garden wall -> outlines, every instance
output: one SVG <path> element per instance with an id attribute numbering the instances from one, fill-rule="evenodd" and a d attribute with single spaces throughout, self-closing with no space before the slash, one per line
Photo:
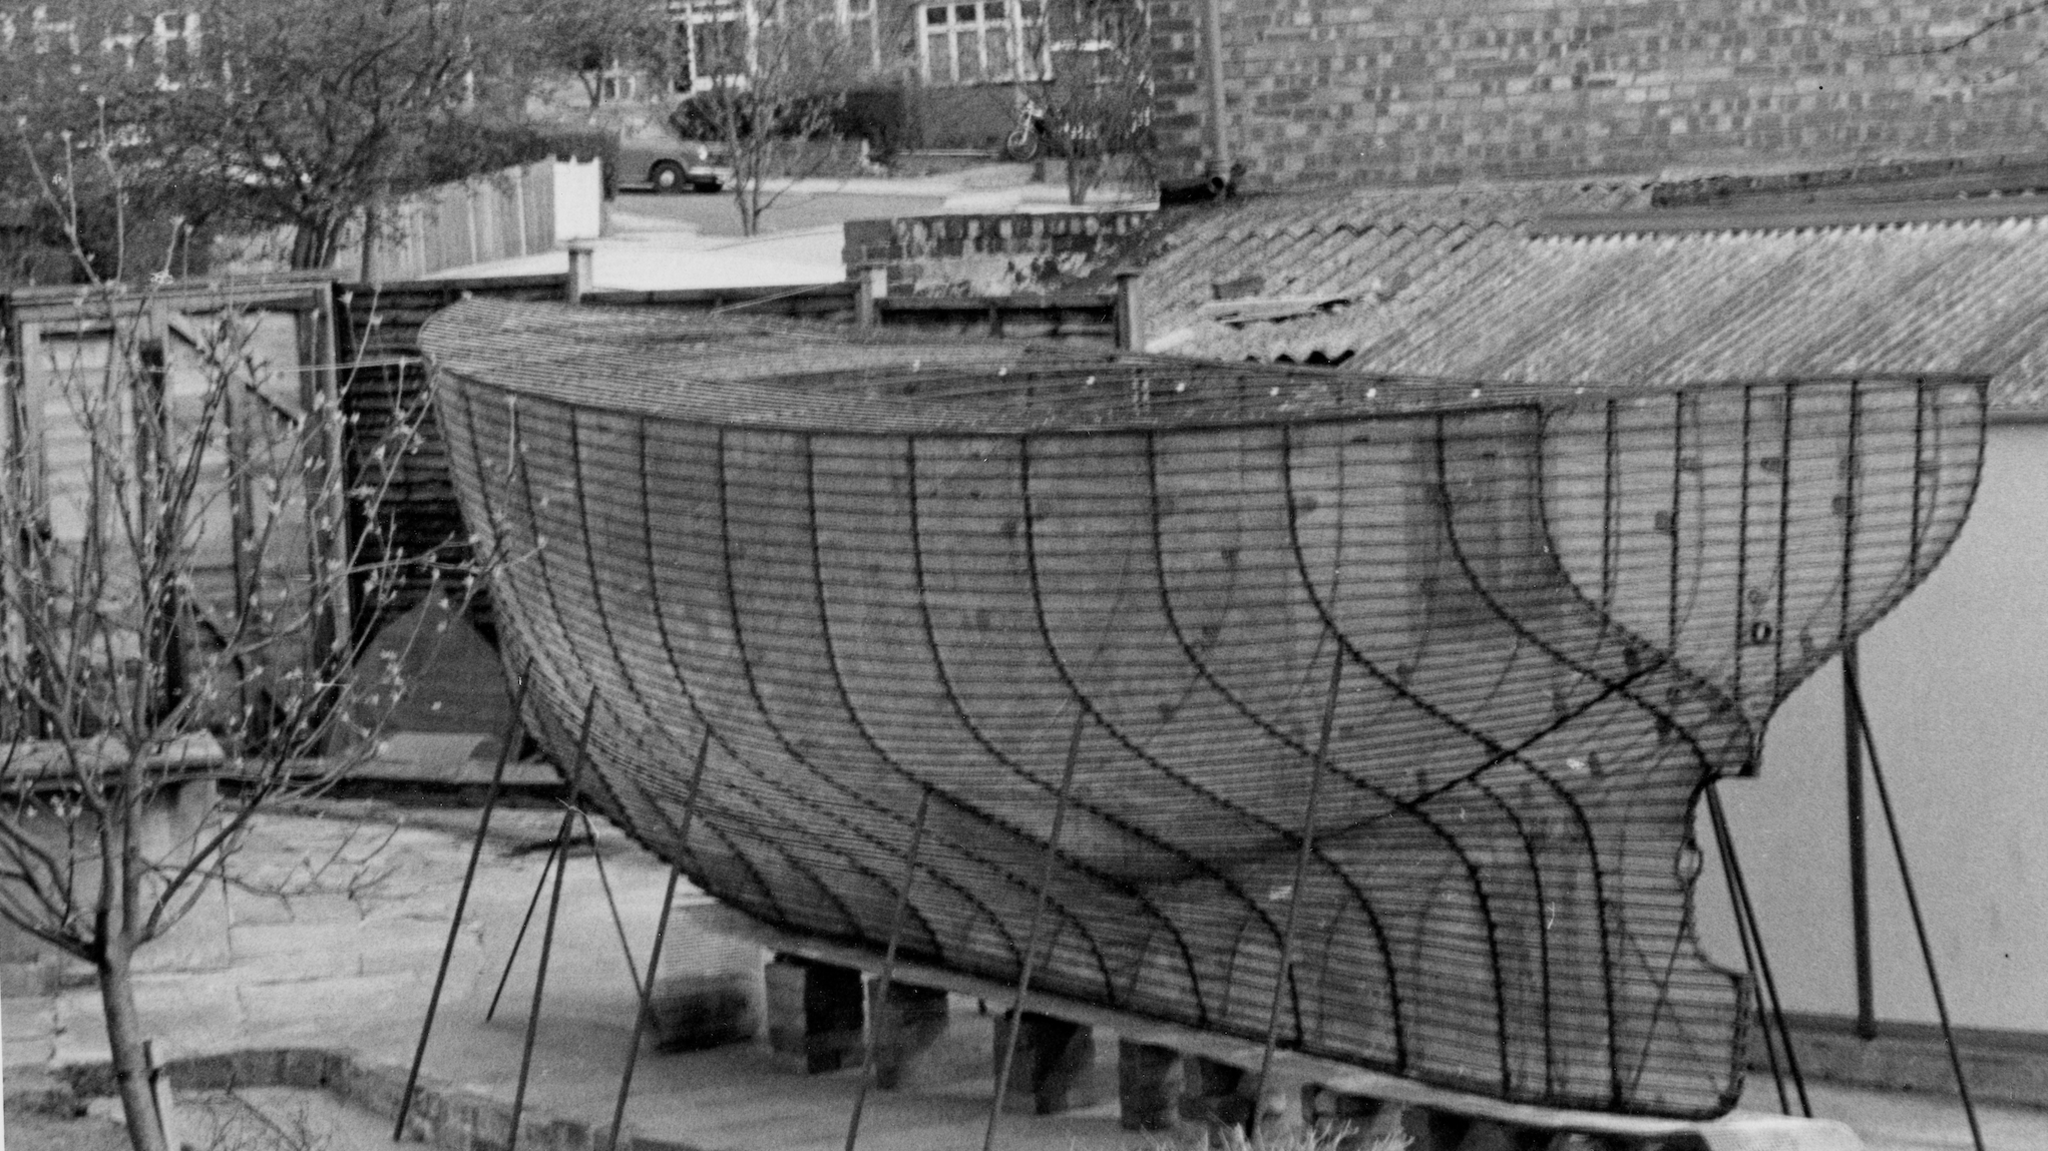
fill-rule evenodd
<path id="1" fill-rule="evenodd" d="M 1149 212 L 1084 212 L 996 215 L 954 215 L 851 221 L 845 225 L 844 260 L 850 268 L 887 262 L 890 295 L 947 296 L 997 296 L 1073 290 L 1076 279 L 1105 277 L 1131 252 L 1156 214 Z"/>

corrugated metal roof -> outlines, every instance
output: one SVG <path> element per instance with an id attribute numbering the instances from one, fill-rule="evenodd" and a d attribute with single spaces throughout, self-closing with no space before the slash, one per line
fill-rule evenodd
<path id="1" fill-rule="evenodd" d="M 1527 238 L 1527 225 L 1541 216 L 1648 207 L 1647 183 L 1545 182 L 1386 190 L 1357 190 L 1265 196 L 1217 208 L 1192 210 L 1169 227 L 1145 270 L 1147 330 L 1160 334 L 1191 324 L 1200 306 L 1222 298 L 1246 296 L 1317 296 L 1350 298 L 1350 315 L 1490 264 Z"/>
<path id="2" fill-rule="evenodd" d="M 2048 409 L 2048 224 L 2027 218 L 1875 227 L 1532 239 L 1522 242 L 1520 257 L 1423 297 L 1400 300 L 1400 316 L 1354 327 L 1348 342 L 1331 330 L 1316 335 L 1319 345 L 1345 344 L 1354 367 L 1523 380 L 1598 382 L 1888 371 L 1956 371 L 1991 374 L 1995 408 Z"/>
<path id="3" fill-rule="evenodd" d="M 1447 230 L 1437 215 L 1405 226 L 1374 223 L 1373 232 L 1443 236 L 1442 242 L 1393 263 L 1410 280 L 1388 297 L 1356 297 L 1346 310 L 1282 322 L 1232 327 L 1159 315 L 1153 332 L 1186 329 L 1172 351 L 1231 359 L 1334 361 L 1374 371 L 1536 381 L 1625 382 L 1793 374 L 1956 371 L 1992 374 L 1994 408 L 2006 411 L 2048 411 L 2048 223 L 2030 215 L 1897 224 L 1540 236 L 1489 217 Z M 1256 266 L 1258 259 L 1245 251 L 1235 265 Z"/>

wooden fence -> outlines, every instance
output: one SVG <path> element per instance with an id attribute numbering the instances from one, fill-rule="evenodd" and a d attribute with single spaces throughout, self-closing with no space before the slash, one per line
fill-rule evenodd
<path id="1" fill-rule="evenodd" d="M 346 273 L 376 280 L 409 281 L 447 270 L 557 250 L 567 241 L 597 235 L 601 222 L 602 179 L 599 162 L 549 159 L 454 183 L 445 184 L 382 206 L 373 215 L 368 254 L 364 254 L 362 230 L 345 242 L 335 264 Z"/>

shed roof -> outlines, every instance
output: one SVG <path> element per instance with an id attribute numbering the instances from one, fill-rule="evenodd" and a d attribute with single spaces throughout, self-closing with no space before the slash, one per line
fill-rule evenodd
<path id="1" fill-rule="evenodd" d="M 1223 358 L 1343 363 L 1366 370 L 1526 381 L 1605 382 L 1888 371 L 1957 371 L 1992 375 L 1994 410 L 2048 413 L 2048 228 L 2031 198 L 1998 212 L 1981 201 L 1956 202 L 1957 211 L 1894 212 L 1904 223 L 1848 212 L 1857 222 L 1830 224 L 1825 217 L 1699 218 L 1683 231 L 1651 228 L 1654 213 L 1556 229 L 1534 220 L 1472 223 L 1466 244 L 1427 263 L 1408 259 L 1395 274 L 1409 277 L 1395 291 L 1355 291 L 1348 307 L 1274 323 L 1227 324 L 1159 313 L 1154 322 L 1175 351 Z M 1355 286 L 1389 274 L 1360 263 L 1349 273 Z M 1407 228 L 1441 229 L 1440 217 Z"/>
<path id="2" fill-rule="evenodd" d="M 1342 299 L 1345 311 L 1373 307 L 1404 295 L 1430 292 L 1438 284 L 1457 281 L 1511 254 L 1534 220 L 1556 214 L 1609 212 L 1649 206 L 1650 185 L 1640 182 L 1535 183 L 1338 191 L 1267 196 L 1165 215 L 1150 246 L 1156 254 L 1145 262 L 1147 330 L 1164 333 L 1190 324 L 1205 306 L 1223 300 L 1259 297 Z"/>

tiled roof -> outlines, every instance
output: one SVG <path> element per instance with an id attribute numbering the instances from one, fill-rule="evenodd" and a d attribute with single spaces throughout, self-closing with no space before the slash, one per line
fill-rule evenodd
<path id="1" fill-rule="evenodd" d="M 1335 361 L 1374 371 L 1485 377 L 1519 381 L 1610 382 L 1878 371 L 1964 371 L 1991 374 L 1995 409 L 2048 412 L 2048 223 L 2031 214 L 1899 224 L 1746 228 L 1654 234 L 1531 235 L 1529 228 L 1509 229 L 1420 271 L 1413 283 L 1386 299 L 1357 300 L 1346 310 L 1266 325 L 1193 324 L 1172 351 L 1232 359 Z"/>

